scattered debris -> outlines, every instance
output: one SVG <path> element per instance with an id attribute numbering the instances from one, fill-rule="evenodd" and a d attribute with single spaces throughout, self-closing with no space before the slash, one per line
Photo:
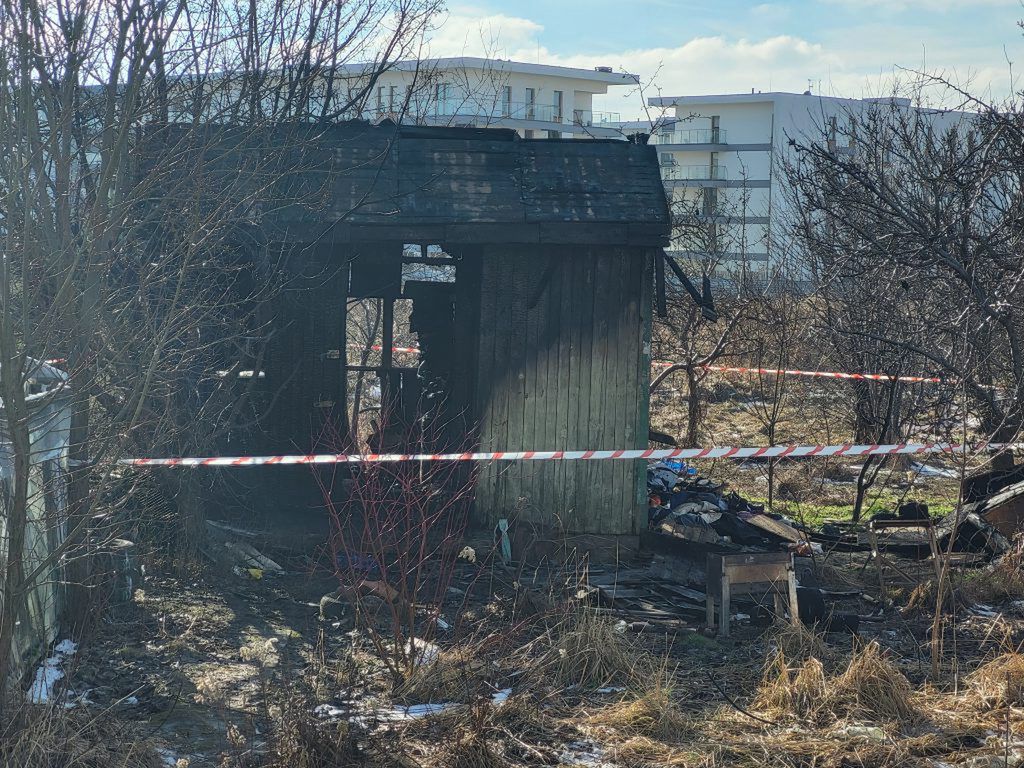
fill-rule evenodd
<path id="1" fill-rule="evenodd" d="M 795 523 L 781 516 L 767 513 L 763 505 L 751 502 L 736 493 L 726 493 L 726 485 L 700 476 L 683 462 L 663 461 L 651 465 L 648 469 L 648 510 L 649 526 L 655 531 L 697 543 L 719 546 L 719 551 L 750 551 L 743 548 L 767 550 L 789 549 L 809 546 L 807 536 L 796 528 Z"/>

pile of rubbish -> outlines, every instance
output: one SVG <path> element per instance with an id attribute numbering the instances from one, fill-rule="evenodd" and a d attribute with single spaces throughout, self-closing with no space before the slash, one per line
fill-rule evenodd
<path id="1" fill-rule="evenodd" d="M 791 520 L 767 512 L 762 504 L 754 503 L 733 492 L 727 492 L 727 486 L 698 475 L 695 469 L 679 461 L 663 461 L 649 465 L 647 474 L 648 496 L 648 521 L 650 529 L 701 544 L 763 549 L 789 549 L 799 551 L 811 545 Z"/>

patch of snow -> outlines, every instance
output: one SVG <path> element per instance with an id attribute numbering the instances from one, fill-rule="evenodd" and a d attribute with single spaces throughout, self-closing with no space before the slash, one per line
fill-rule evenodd
<path id="1" fill-rule="evenodd" d="M 492 702 L 495 706 L 499 706 L 505 703 L 511 694 L 513 689 L 507 688 L 495 692 L 492 696 Z"/>
<path id="2" fill-rule="evenodd" d="M 347 711 L 330 704 L 320 704 L 314 708 L 313 712 L 317 717 L 326 718 L 338 718 L 345 714 Z"/>
<path id="3" fill-rule="evenodd" d="M 414 664 L 419 665 L 427 665 L 436 660 L 441 650 L 434 643 L 415 637 L 410 639 L 408 646 L 408 650 L 413 659 Z"/>
<path id="4" fill-rule="evenodd" d="M 911 464 L 912 471 L 921 476 L 927 477 L 959 478 L 960 474 L 957 470 L 953 469 L 937 467 L 930 465 L 913 462 Z"/>
<path id="5" fill-rule="evenodd" d="M 602 746 L 592 741 L 587 740 L 567 743 L 558 757 L 560 765 L 577 766 L 585 766 L 589 768 L 614 768 L 612 764 L 604 760 L 605 751 Z"/>
<path id="6" fill-rule="evenodd" d="M 77 651 L 78 645 L 69 639 L 65 639 L 58 643 L 54 648 L 54 653 L 68 657 L 74 655 Z"/>
<path id="7" fill-rule="evenodd" d="M 164 765 L 168 768 L 177 768 L 179 759 L 176 753 L 169 749 L 163 748 L 156 748 L 156 752 L 161 759 Z"/>
<path id="8" fill-rule="evenodd" d="M 53 650 L 53 655 L 45 660 L 36 671 L 32 684 L 26 694 L 27 700 L 33 704 L 43 704 L 48 703 L 52 700 L 55 685 L 66 676 L 62 668 L 65 662 L 76 653 L 78 647 L 76 643 L 66 639 L 56 645 Z"/>
<path id="9" fill-rule="evenodd" d="M 625 692 L 626 688 L 619 686 L 608 686 L 596 690 L 595 693 L 600 694 L 605 694 Z"/>

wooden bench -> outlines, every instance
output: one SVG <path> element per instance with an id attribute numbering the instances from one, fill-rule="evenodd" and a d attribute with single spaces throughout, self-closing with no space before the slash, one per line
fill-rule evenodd
<path id="1" fill-rule="evenodd" d="M 788 599 L 790 618 L 794 624 L 799 623 L 795 571 L 791 552 L 722 555 L 709 553 L 707 557 L 706 622 L 709 629 L 715 628 L 715 601 L 719 604 L 718 634 L 723 637 L 729 637 L 730 603 L 732 595 L 749 594 L 769 591 L 773 593 L 775 614 L 781 618 L 783 614 L 784 597 Z"/>

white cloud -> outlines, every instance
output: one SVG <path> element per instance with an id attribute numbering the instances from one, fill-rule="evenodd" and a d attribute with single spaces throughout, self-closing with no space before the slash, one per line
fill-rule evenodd
<path id="1" fill-rule="evenodd" d="M 858 27 L 848 27 L 819 43 L 793 35 L 779 35 L 758 39 L 711 36 L 696 37 L 674 46 L 628 49 L 616 53 L 564 55 L 537 44 L 544 27 L 529 19 L 504 15 L 488 15 L 471 8 L 455 9 L 429 42 L 430 55 L 477 55 L 586 68 L 609 66 L 639 75 L 644 85 L 643 96 L 636 88 L 613 87 L 608 95 L 595 97 L 595 109 L 622 113 L 623 120 L 644 115 L 643 97 L 764 91 L 804 91 L 810 83 L 817 93 L 850 97 L 888 95 L 895 81 L 909 77 L 897 67 L 926 68 L 930 71 L 941 71 L 983 93 L 990 85 L 996 94 L 1008 92 L 1008 71 L 1001 48 L 996 45 L 972 47 L 934 38 L 929 41 L 905 27 L 873 21 Z M 943 4 L 948 0 L 901 0 L 906 3 Z M 997 3 L 1003 0 L 964 0 L 970 2 Z M 763 9 L 767 14 L 777 7 L 767 3 Z M 882 3 L 888 0 L 855 0 L 864 3 Z"/>
<path id="2" fill-rule="evenodd" d="M 943 13 L 955 10 L 962 11 L 981 8 L 1020 6 L 1019 0 L 826 0 L 829 4 L 844 6 L 855 9 L 871 9 L 874 13 L 881 9 L 888 12 L 901 12 L 909 10 L 917 10 Z"/>
<path id="3" fill-rule="evenodd" d="M 456 8 L 439 19 L 435 30 L 429 35 L 428 48 L 431 56 L 486 56 L 496 58 L 510 58 L 510 51 L 519 51 L 536 46 L 536 41 L 545 27 L 529 19 L 501 14 L 488 15 L 471 8 Z"/>

